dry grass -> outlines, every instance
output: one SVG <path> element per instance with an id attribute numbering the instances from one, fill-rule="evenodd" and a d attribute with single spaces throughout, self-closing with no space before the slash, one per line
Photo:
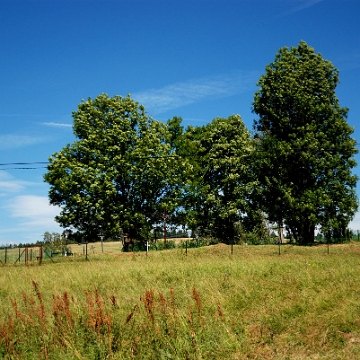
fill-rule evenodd
<path id="1" fill-rule="evenodd" d="M 360 278 L 360 246 L 356 243 L 331 247 L 328 255 L 326 246 L 309 247 L 283 246 L 279 257 L 277 246 L 234 246 L 234 254 L 230 254 L 230 247 L 222 244 L 188 251 L 188 255 L 181 249 L 144 253 L 127 254 L 109 251 L 110 246 L 104 243 L 105 253 L 90 254 L 90 261 L 85 261 L 83 257 L 57 258 L 55 263 L 46 260 L 42 266 L 2 266 L 0 276 L 0 357 L 15 359 L 49 358 L 54 359 L 156 359 L 340 359 L 357 359 L 360 353 L 360 290 L 358 286 Z"/>

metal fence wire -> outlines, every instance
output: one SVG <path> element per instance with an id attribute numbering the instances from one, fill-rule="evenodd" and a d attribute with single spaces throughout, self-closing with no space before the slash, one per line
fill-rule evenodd
<path id="1" fill-rule="evenodd" d="M 70 251 L 62 252 L 58 249 L 52 249 L 37 245 L 21 247 L 7 246 L 0 247 L 0 265 L 41 265 L 43 261 L 55 262 L 57 258 L 64 257 L 85 256 L 87 260 L 89 256 L 102 252 L 110 253 L 118 253 L 123 252 L 123 248 L 119 242 L 107 244 L 105 241 L 104 248 L 100 249 L 97 243 L 89 243 L 89 250 L 81 243 L 82 247 L 74 247 L 74 254 Z M 212 245 L 218 243 L 213 239 L 197 239 L 189 238 L 178 243 L 175 242 L 174 239 L 169 238 L 167 244 L 167 249 L 177 248 L 188 249 Z M 345 244 L 353 241 L 360 242 L 360 230 L 352 230 L 349 238 L 327 238 L 321 235 L 315 236 L 315 244 L 325 244 L 329 245 L 336 244 Z M 163 250 L 163 244 L 160 240 L 157 244 L 149 244 L 148 248 L 135 247 L 131 248 L 130 252 L 152 251 Z M 291 241 L 287 241 L 281 244 L 274 240 L 265 244 L 260 241 L 248 241 L 241 245 L 272 245 L 276 244 L 283 245 L 290 244 L 297 245 Z M 230 245 L 240 245 L 240 243 L 235 242 Z"/>

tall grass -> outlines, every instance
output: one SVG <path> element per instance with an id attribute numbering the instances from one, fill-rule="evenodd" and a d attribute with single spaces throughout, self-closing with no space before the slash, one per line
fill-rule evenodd
<path id="1" fill-rule="evenodd" d="M 233 256 L 228 246 L 221 245 L 189 250 L 188 255 L 181 249 L 145 253 L 123 254 L 95 254 L 87 261 L 79 257 L 56 259 L 55 263 L 48 261 L 41 266 L 0 266 L 0 358 L 19 359 L 240 359 L 248 358 L 269 359 L 356 359 L 360 353 L 360 290 L 358 286 L 360 278 L 360 246 L 356 244 L 331 246 L 329 255 L 325 246 L 307 248 L 287 245 L 282 247 L 280 257 L 276 246 L 234 246 Z"/>

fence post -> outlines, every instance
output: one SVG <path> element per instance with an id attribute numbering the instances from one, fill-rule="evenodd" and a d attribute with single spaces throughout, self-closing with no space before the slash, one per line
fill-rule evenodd
<path id="1" fill-rule="evenodd" d="M 43 255 L 43 248 L 41 244 L 39 251 L 39 265 L 43 264 L 42 263 Z"/>
<path id="2" fill-rule="evenodd" d="M 278 255 L 281 255 L 281 243 L 279 239 L 278 244 Z"/>

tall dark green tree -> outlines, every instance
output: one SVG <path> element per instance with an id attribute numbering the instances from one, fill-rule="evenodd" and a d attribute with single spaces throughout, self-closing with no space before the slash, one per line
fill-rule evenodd
<path id="1" fill-rule="evenodd" d="M 193 139 L 188 137 L 189 132 L 184 130 L 181 117 L 174 116 L 173 118 L 168 120 L 166 124 L 169 132 L 168 140 L 173 156 L 179 156 L 182 160 L 182 164 L 187 166 L 183 166 L 177 176 L 179 183 L 178 182 L 177 192 L 179 195 L 177 206 L 173 208 L 173 212 L 168 214 L 167 223 L 184 229 L 188 225 L 188 215 L 185 209 L 185 200 L 189 195 L 188 193 L 189 185 L 192 181 L 194 174 L 191 160 L 196 152 Z"/>
<path id="2" fill-rule="evenodd" d="M 44 178 L 50 185 L 49 197 L 51 204 L 60 205 L 62 209 L 61 214 L 55 218 L 64 227 L 73 227 L 85 237 L 95 241 L 100 230 L 108 236 L 117 236 L 121 230 L 128 233 L 131 238 L 144 237 L 157 222 L 165 206 L 170 210 L 176 206 L 177 192 L 181 182 L 178 176 L 183 159 L 172 156 L 174 152 L 170 144 L 171 134 L 166 125 L 150 118 L 146 113 L 144 107 L 131 99 L 130 96 L 124 98 L 119 96 L 111 97 L 103 93 L 96 98 L 87 100 L 78 105 L 78 110 L 73 112 L 75 141 L 50 157 L 50 163 Z"/>
<path id="3" fill-rule="evenodd" d="M 348 109 L 340 106 L 335 90 L 339 82 L 339 72 L 330 61 L 326 60 L 302 40 L 297 47 L 281 48 L 273 61 L 266 67 L 266 71 L 257 84 L 259 88 L 254 97 L 253 112 L 259 116 L 254 125 L 257 148 L 254 157 L 254 161 L 258 182 L 258 204 L 267 214 L 270 220 L 288 226 L 298 243 L 304 244 L 314 242 L 314 227 L 318 226 L 327 234 L 343 232 L 357 210 L 357 200 L 355 189 L 357 177 L 351 173 L 356 164 L 354 156 L 357 152 L 355 139 L 351 137 L 353 130 L 346 121 Z"/>
<path id="4" fill-rule="evenodd" d="M 248 210 L 248 199 L 252 189 L 251 179 L 249 175 L 249 156 L 253 149 L 250 135 L 239 115 L 233 115 L 228 118 L 216 118 L 209 124 L 201 128 L 189 128 L 187 131 L 192 139 L 192 150 L 195 155 L 192 160 L 193 177 L 185 197 L 185 201 L 190 227 L 197 228 L 227 243 L 233 241 L 235 233 L 235 224 L 241 220 Z M 186 147 L 191 148 L 190 144 Z"/>

